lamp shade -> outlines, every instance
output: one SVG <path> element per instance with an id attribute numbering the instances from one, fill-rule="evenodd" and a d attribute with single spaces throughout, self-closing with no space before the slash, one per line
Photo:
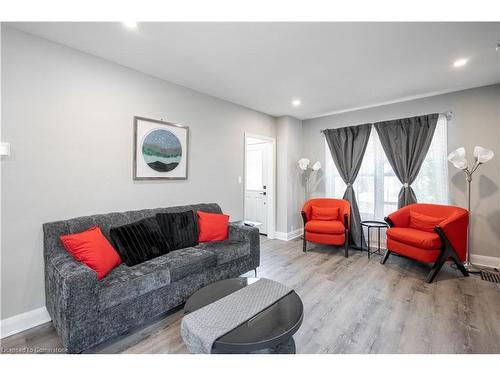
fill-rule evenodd
<path id="1" fill-rule="evenodd" d="M 455 150 L 448 155 L 448 159 L 455 167 L 459 169 L 463 169 L 463 170 L 467 168 L 466 152 L 464 147 L 460 147 Z"/>
<path id="2" fill-rule="evenodd" d="M 306 171 L 310 163 L 310 160 L 306 158 L 303 158 L 299 160 L 298 163 L 300 169 Z"/>
<path id="3" fill-rule="evenodd" d="M 474 151 L 474 156 L 479 163 L 485 163 L 492 159 L 494 156 L 494 152 L 491 150 L 484 148 L 480 146 L 475 146 Z"/>
<path id="4" fill-rule="evenodd" d="M 318 160 L 317 162 L 313 164 L 312 169 L 313 171 L 317 171 L 321 169 L 321 164 Z"/>

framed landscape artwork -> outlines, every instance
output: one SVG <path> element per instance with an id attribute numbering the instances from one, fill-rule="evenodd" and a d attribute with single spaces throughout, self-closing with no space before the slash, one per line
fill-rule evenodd
<path id="1" fill-rule="evenodd" d="M 189 128 L 177 124 L 155 120 L 135 116 L 134 119 L 135 135 L 134 166 L 134 180 L 162 179 L 187 179 L 188 153 L 188 134 Z"/>

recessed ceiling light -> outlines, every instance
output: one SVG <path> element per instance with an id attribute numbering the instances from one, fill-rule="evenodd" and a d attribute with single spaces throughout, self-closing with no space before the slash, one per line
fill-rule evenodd
<path id="1" fill-rule="evenodd" d="M 460 59 L 458 59 L 454 61 L 453 66 L 456 67 L 456 68 L 465 66 L 467 64 L 468 60 L 464 58 Z"/>
<path id="2" fill-rule="evenodd" d="M 137 27 L 137 22 L 122 22 L 122 24 L 126 27 L 130 29 L 136 29 Z"/>
<path id="3" fill-rule="evenodd" d="M 301 100 L 299 99 L 296 99 L 292 100 L 292 104 L 295 108 L 296 107 L 301 105 Z"/>

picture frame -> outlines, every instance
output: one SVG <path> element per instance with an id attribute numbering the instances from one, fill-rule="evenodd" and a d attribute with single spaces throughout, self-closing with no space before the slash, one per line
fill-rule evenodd
<path id="1" fill-rule="evenodd" d="M 133 180 L 186 180 L 188 177 L 189 127 L 174 123 L 146 118 L 138 116 L 134 116 L 134 137 Z"/>

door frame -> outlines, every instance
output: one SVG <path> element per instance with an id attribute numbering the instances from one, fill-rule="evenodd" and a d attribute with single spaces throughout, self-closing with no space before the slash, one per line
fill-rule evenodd
<path id="1" fill-rule="evenodd" d="M 275 187 L 276 185 L 276 138 L 245 132 L 244 135 L 244 146 L 243 169 L 243 221 L 245 214 L 245 205 L 246 183 L 246 168 L 247 146 L 247 138 L 252 138 L 259 139 L 271 144 L 271 153 L 270 168 L 268 168 L 268 184 L 266 189 L 267 195 L 267 236 L 270 240 L 275 238 L 275 223 L 276 201 Z"/>

